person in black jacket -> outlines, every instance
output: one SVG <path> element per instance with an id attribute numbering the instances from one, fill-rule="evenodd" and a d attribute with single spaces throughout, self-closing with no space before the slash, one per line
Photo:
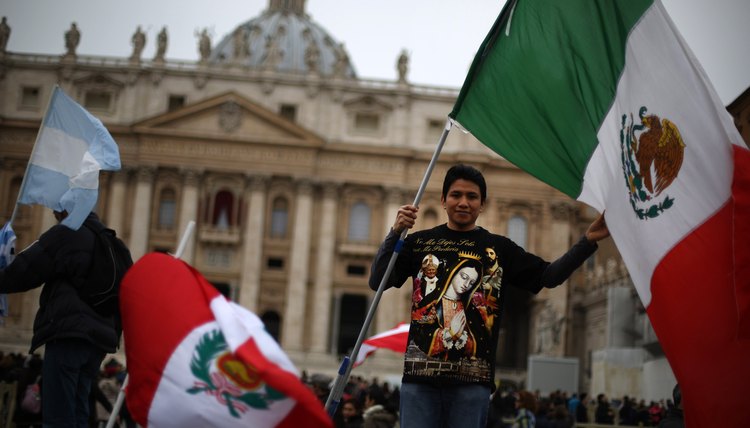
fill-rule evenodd
<path id="1" fill-rule="evenodd" d="M 119 314 L 101 315 L 81 299 L 77 290 L 87 279 L 92 259 L 92 254 L 96 237 L 90 227 L 80 227 L 77 231 L 59 224 L 44 232 L 37 241 L 16 256 L 12 263 L 0 272 L 0 293 L 13 293 L 26 291 L 44 285 L 40 297 L 38 311 L 35 318 L 30 353 L 44 345 L 42 404 L 43 422 L 45 426 L 86 426 L 88 422 L 90 389 L 105 355 L 116 351 L 120 337 Z M 103 227 L 97 215 L 91 212 L 83 224 L 97 229 Z M 66 217 L 67 212 L 54 212 L 59 223 Z"/>
<path id="2" fill-rule="evenodd" d="M 667 412 L 665 418 L 660 421 L 658 427 L 661 428 L 684 428 L 684 424 L 683 407 L 681 399 L 681 391 L 678 383 L 673 390 L 673 397 L 674 405 Z"/>

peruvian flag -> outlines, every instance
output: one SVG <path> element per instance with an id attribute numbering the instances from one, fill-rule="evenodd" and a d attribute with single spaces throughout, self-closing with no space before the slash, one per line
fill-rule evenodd
<path id="1" fill-rule="evenodd" d="M 127 273 L 122 283 L 120 296 L 129 380 L 125 395 L 129 411 L 140 425 L 159 427 L 306 427 L 332 427 L 332 422 L 315 396 L 301 381 L 293 364 L 266 330 L 260 319 L 249 311 L 227 300 L 194 269 L 185 263 L 168 255 L 153 253 L 141 258 Z"/>
<path id="2" fill-rule="evenodd" d="M 686 422 L 688 427 L 746 427 L 748 418 L 736 409 L 745 407 L 750 374 L 750 153 L 701 67 L 658 0 L 510 0 L 476 56 L 450 117 L 503 157 L 548 184 L 606 214 L 607 224 L 682 390 Z"/>
<path id="3" fill-rule="evenodd" d="M 399 323 L 396 327 L 381 333 L 375 335 L 363 341 L 353 366 L 356 367 L 363 363 L 366 358 L 375 352 L 379 348 L 389 349 L 402 354 L 406 352 L 409 327 L 409 323 Z"/>

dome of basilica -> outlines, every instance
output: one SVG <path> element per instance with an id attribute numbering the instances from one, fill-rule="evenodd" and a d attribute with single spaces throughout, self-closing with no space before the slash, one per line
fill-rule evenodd
<path id="1" fill-rule="evenodd" d="M 269 0 L 269 6 L 261 15 L 241 24 L 231 33 L 225 36 L 212 50 L 208 59 L 208 63 L 244 66 L 262 70 L 304 74 L 310 73 L 322 76 L 332 76 L 346 78 L 355 78 L 356 74 L 343 44 L 333 39 L 325 29 L 310 18 L 305 12 L 305 0 Z"/>

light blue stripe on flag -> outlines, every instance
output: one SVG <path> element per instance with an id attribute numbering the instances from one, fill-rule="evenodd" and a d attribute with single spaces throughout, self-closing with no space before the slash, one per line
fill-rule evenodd
<path id="1" fill-rule="evenodd" d="M 10 223 L 6 223 L 0 231 L 0 269 L 4 269 L 12 262 L 15 255 L 15 246 L 16 236 Z M 8 303 L 6 294 L 0 294 L 0 317 L 8 317 Z"/>
<path id="2" fill-rule="evenodd" d="M 52 98 L 30 161 L 25 182 L 18 202 L 24 204 L 40 204 L 57 211 L 68 211 L 68 217 L 61 223 L 73 229 L 78 229 L 95 206 L 98 195 L 98 178 L 99 170 L 120 170 L 119 150 L 116 143 L 102 123 L 64 93 L 59 87 L 55 87 Z"/>

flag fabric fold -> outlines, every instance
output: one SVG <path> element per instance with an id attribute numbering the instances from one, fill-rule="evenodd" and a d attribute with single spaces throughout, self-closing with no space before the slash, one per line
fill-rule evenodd
<path id="1" fill-rule="evenodd" d="M 16 236 L 10 223 L 6 223 L 0 230 L 0 269 L 5 269 L 13 260 L 15 256 L 15 248 Z M 0 294 L 0 317 L 8 317 L 8 305 L 7 294 Z"/>
<path id="2" fill-rule="evenodd" d="M 301 381 L 294 365 L 271 336 L 264 329 L 263 323 L 255 314 L 227 300 L 194 269 L 180 260 L 164 254 L 152 253 L 141 258 L 127 273 L 122 284 L 120 298 L 129 380 L 126 392 L 127 405 L 135 420 L 142 426 L 169 427 L 199 426 L 208 427 L 331 427 L 332 423 L 319 400 Z"/>
<path id="3" fill-rule="evenodd" d="M 67 211 L 69 216 L 60 223 L 73 229 L 77 230 L 95 206 L 98 195 L 98 175 L 100 170 L 116 171 L 120 169 L 120 159 L 118 147 L 113 138 L 101 122 L 63 92 L 59 87 L 55 86 L 50 102 L 31 156 L 22 188 L 18 200 L 20 204 L 40 204 L 57 211 Z"/>
<path id="4" fill-rule="evenodd" d="M 387 349 L 404 354 L 406 352 L 409 328 L 409 323 L 399 323 L 396 327 L 381 333 L 375 335 L 363 341 L 353 367 L 356 367 L 362 364 L 366 358 L 373 354 L 378 349 Z"/>
<path id="5" fill-rule="evenodd" d="M 477 54 L 450 117 L 497 153 L 548 184 L 606 214 L 607 224 L 683 392 L 686 419 L 689 426 L 713 426 L 717 412 L 723 415 L 722 426 L 742 426 L 746 423 L 731 409 L 739 407 L 750 377 L 750 247 L 747 237 L 750 222 L 748 150 L 707 77 L 675 27 L 659 0 L 534 0 L 509 1 Z"/>

